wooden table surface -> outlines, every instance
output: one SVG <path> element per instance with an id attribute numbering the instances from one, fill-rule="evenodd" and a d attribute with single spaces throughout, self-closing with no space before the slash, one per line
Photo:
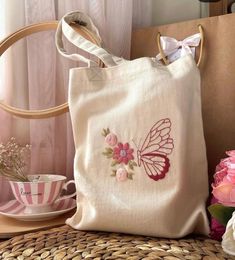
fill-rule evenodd
<path id="1" fill-rule="evenodd" d="M 0 242 L 1 242 L 14 236 L 22 234 L 36 231 L 51 228 L 60 226 L 65 224 L 66 219 L 70 217 L 74 214 L 75 210 L 75 209 L 71 211 L 53 219 L 41 221 L 22 221 L 0 215 Z"/>

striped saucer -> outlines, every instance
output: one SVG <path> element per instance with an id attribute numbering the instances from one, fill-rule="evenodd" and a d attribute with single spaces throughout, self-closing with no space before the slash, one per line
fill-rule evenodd
<path id="1" fill-rule="evenodd" d="M 30 214 L 28 214 L 24 213 L 25 206 L 21 204 L 16 200 L 12 200 L 8 202 L 2 203 L 0 205 L 0 215 L 3 215 L 12 218 L 24 221 L 39 221 L 46 220 L 54 218 L 71 210 L 76 207 L 76 200 L 71 198 L 66 198 L 58 201 L 54 203 L 52 207 L 54 211 L 44 213 Z"/>

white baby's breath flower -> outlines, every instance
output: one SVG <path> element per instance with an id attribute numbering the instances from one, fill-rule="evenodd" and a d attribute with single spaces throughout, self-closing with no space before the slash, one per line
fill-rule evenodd
<path id="1" fill-rule="evenodd" d="M 30 145 L 20 146 L 16 141 L 14 137 L 13 137 L 5 144 L 1 143 L 0 146 L 0 175 L 4 176 L 7 178 L 11 180 L 24 181 L 29 181 L 24 171 L 26 164 L 27 155 L 29 155 L 29 150 L 30 152 L 31 147 Z"/>

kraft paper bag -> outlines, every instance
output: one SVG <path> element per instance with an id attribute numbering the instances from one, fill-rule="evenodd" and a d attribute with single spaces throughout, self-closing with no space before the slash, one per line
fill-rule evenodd
<path id="1" fill-rule="evenodd" d="M 202 109 L 203 117 L 204 131 L 206 142 L 209 171 L 210 178 L 211 178 L 220 159 L 224 157 L 224 152 L 235 148 L 235 51 L 235 14 L 231 14 L 222 16 L 200 19 L 172 24 L 147 28 L 137 30 L 132 33 L 132 46 L 131 59 L 147 56 L 156 56 L 159 52 L 157 45 L 157 35 L 159 31 L 162 36 L 172 37 L 180 41 L 198 32 L 198 25 L 201 24 L 204 32 L 204 49 L 201 63 L 199 67 L 201 75 Z"/>

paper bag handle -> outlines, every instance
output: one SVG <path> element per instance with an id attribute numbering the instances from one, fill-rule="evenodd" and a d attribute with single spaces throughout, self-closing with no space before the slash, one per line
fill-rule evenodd
<path id="1" fill-rule="evenodd" d="M 26 110 L 13 107 L 2 102 L 0 102 L 0 108 L 9 113 L 15 116 L 28 119 L 40 119 L 52 117 L 60 115 L 69 111 L 68 103 L 67 102 L 58 106 L 53 107 L 48 109 L 38 110 Z M 17 41 L 24 37 L 37 32 L 48 30 L 56 29 L 59 21 L 50 21 L 48 22 L 38 23 L 27 26 L 13 33 L 0 42 L 0 56 L 12 45 Z M 73 28 L 73 29 L 81 34 L 96 45 L 100 46 L 100 41 L 90 32 L 84 27 L 79 25 L 74 24 L 70 26 Z M 102 68 L 103 64 L 99 59 L 98 65 Z"/>
<path id="2" fill-rule="evenodd" d="M 201 38 L 200 44 L 199 57 L 197 63 L 198 68 L 200 66 L 203 54 L 204 44 L 204 33 L 203 28 L 201 24 L 199 24 L 198 27 Z M 157 37 L 157 44 L 159 52 L 163 61 L 165 65 L 168 65 L 169 64 L 168 60 L 167 60 L 163 50 L 161 44 L 160 38 L 161 36 L 160 32 L 158 32 Z"/>

